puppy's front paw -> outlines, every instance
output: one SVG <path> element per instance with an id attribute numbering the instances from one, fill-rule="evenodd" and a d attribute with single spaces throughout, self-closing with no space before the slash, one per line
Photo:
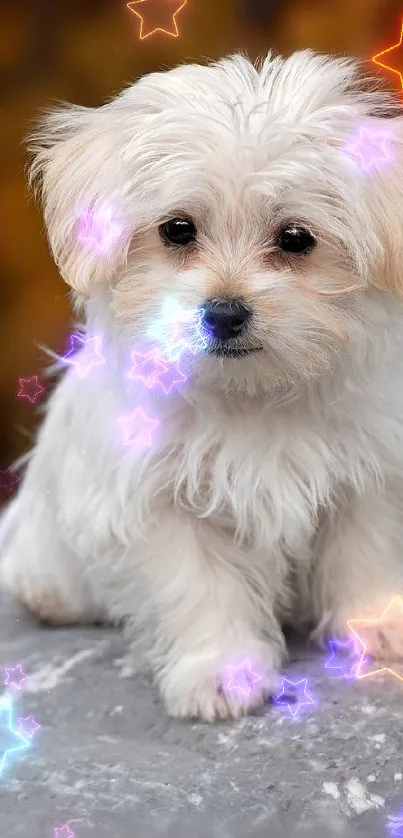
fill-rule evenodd
<path id="1" fill-rule="evenodd" d="M 269 646 L 264 656 L 249 655 L 229 655 L 227 659 L 210 656 L 207 660 L 205 654 L 184 655 L 175 665 L 165 667 L 160 680 L 160 689 L 170 715 L 181 718 L 192 718 L 210 722 L 221 719 L 236 718 L 246 715 L 261 705 L 276 692 L 275 656 Z"/>

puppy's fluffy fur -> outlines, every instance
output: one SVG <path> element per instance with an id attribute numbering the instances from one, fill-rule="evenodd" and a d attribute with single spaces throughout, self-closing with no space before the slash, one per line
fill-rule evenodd
<path id="1" fill-rule="evenodd" d="M 61 623 L 129 618 L 129 626 L 146 628 L 155 675 L 170 714 L 208 719 L 239 715 L 261 701 L 273 686 L 284 649 L 283 622 L 313 622 L 319 639 L 329 632 L 344 635 L 348 617 L 375 614 L 403 587 L 403 302 L 403 116 L 388 95 L 361 81 L 355 62 L 299 52 L 286 59 L 269 56 L 258 69 L 240 55 L 206 66 L 185 66 L 143 78 L 101 109 L 67 108 L 50 115 L 34 139 L 33 177 L 39 176 L 50 246 L 62 274 L 84 306 L 88 329 L 104 335 L 108 361 L 83 380 L 70 368 L 54 392 L 19 493 L 4 517 L 2 529 L 2 582 L 43 619 Z M 243 346 L 261 349 L 237 358 L 199 353 L 187 385 L 163 399 L 149 391 L 149 405 L 161 424 L 151 448 L 124 448 L 114 432 L 116 416 L 131 411 L 121 369 L 168 292 L 184 306 L 201 306 L 206 298 L 242 298 L 254 312 Z M 82 245 L 77 236 L 77 210 L 107 201 L 118 208 L 125 232 L 106 255 Z M 391 161 L 366 171 L 345 152 L 363 124 L 374 133 L 388 133 Z M 247 656 L 263 672 L 262 689 L 248 695 L 225 690 L 223 667 Z M 171 217 L 190 215 L 197 227 L 197 246 L 185 248 L 165 247 L 157 227 Z M 317 246 L 304 256 L 282 253 L 277 244 L 279 230 L 294 222 L 313 232 Z M 403 654 L 403 637 L 390 626 L 372 638 L 372 653 Z"/>

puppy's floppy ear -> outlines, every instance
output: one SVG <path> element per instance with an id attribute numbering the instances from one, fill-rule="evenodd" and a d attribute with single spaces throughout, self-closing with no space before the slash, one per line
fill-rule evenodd
<path id="1" fill-rule="evenodd" d="M 45 116 L 28 139 L 28 147 L 32 157 L 30 168 L 30 181 L 41 196 L 46 227 L 53 257 L 65 281 L 83 296 L 88 296 L 91 284 L 109 280 L 126 257 L 128 241 L 121 218 L 122 234 L 112 247 L 103 252 L 97 247 L 91 246 L 80 238 L 80 216 L 82 222 L 83 214 L 94 214 L 107 204 L 119 217 L 121 213 L 121 176 L 119 156 L 117 152 L 113 121 L 108 113 L 108 106 L 95 109 L 72 106 L 63 106 Z"/>
<path id="2" fill-rule="evenodd" d="M 385 135 L 384 150 L 389 158 L 373 171 L 364 172 L 363 177 L 367 178 L 368 200 L 374 230 L 381 245 L 382 256 L 373 273 L 371 281 L 374 286 L 403 296 L 403 115 L 394 118 L 378 119 L 374 127 L 374 134 Z"/>

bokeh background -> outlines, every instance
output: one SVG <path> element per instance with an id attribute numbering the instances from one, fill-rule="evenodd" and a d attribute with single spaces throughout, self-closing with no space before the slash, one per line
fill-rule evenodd
<path id="1" fill-rule="evenodd" d="M 24 173 L 26 159 L 23 142 L 33 120 L 40 110 L 59 99 L 96 107 L 141 74 L 185 61 L 201 61 L 238 50 L 247 51 L 253 60 L 272 48 L 283 54 L 308 47 L 327 52 L 347 53 L 367 59 L 369 68 L 376 70 L 370 59 L 373 54 L 398 41 L 403 15 L 403 0 L 188 0 L 177 18 L 179 37 L 174 38 L 162 33 L 140 40 L 140 20 L 128 9 L 124 0 L 0 0 L 0 188 L 1 194 L 0 259 L 0 501 L 11 492 L 11 485 L 5 475 L 10 464 L 30 448 L 46 393 L 35 406 L 18 396 L 18 378 L 41 374 L 48 363 L 39 345 L 44 344 L 59 352 L 65 351 L 70 319 L 67 289 L 61 281 L 49 255 L 39 209 L 27 192 Z M 391 87 L 400 88 L 398 77 L 384 72 Z M 158 0 L 147 0 L 144 6 L 152 4 Z"/>

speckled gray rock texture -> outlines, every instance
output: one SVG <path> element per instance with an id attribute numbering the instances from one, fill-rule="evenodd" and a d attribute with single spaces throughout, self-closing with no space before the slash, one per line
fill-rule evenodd
<path id="1" fill-rule="evenodd" d="M 181 723 L 166 716 L 149 673 L 132 666 L 125 642 L 119 631 L 105 628 L 57 630 L 42 628 L 18 606 L 5 596 L 0 599 L 0 667 L 20 663 L 29 677 L 20 690 L 12 691 L 16 718 L 33 714 L 41 726 L 28 750 L 9 759 L 0 776 L 0 838 L 55 838 L 54 828 L 67 824 L 76 838 L 232 838 L 306 838 L 356 837 L 386 838 L 388 821 L 403 805 L 403 684 L 388 674 L 360 681 L 346 681 L 324 668 L 325 656 L 302 645 L 292 644 L 290 660 L 282 673 L 291 679 L 308 678 L 315 705 L 304 707 L 294 721 L 286 706 L 268 705 L 259 715 L 234 722 L 217 724 Z M 59 838 L 69 838 L 66 828 Z"/>

